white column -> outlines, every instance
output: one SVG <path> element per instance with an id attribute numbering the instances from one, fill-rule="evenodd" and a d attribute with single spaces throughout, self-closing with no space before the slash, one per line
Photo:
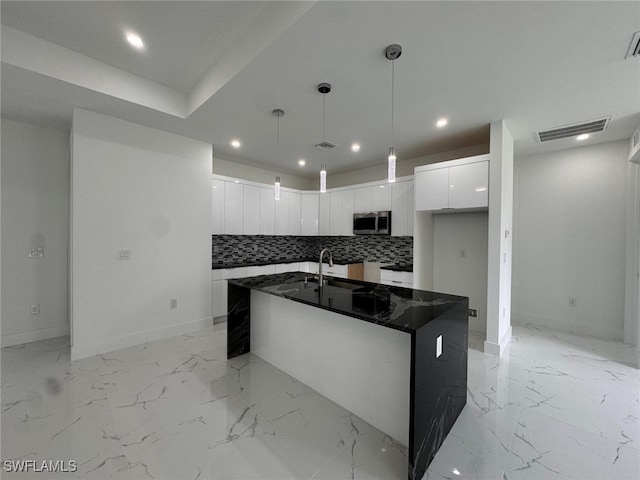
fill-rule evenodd
<path id="1" fill-rule="evenodd" d="M 489 195 L 488 256 L 487 317 L 487 332 L 484 347 L 485 352 L 499 356 L 509 343 L 511 336 L 511 292 L 512 246 L 513 188 L 513 139 L 503 120 L 491 122 L 490 143 Z"/>

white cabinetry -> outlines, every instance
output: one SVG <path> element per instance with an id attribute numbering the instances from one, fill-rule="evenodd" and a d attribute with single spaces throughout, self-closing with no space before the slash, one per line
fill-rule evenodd
<path id="1" fill-rule="evenodd" d="M 243 185 L 243 197 L 244 201 L 243 208 L 243 221 L 244 225 L 243 232 L 246 235 L 254 235 L 259 233 L 260 221 L 260 188 L 252 185 Z M 237 211 L 234 215 L 240 216 Z"/>
<path id="2" fill-rule="evenodd" d="M 327 275 L 336 277 L 341 278 L 348 278 L 348 265 L 339 265 L 335 264 L 332 268 L 326 262 L 323 266 L 323 275 Z"/>
<path id="3" fill-rule="evenodd" d="M 415 210 L 426 211 L 461 209 L 475 209 L 488 207 L 488 191 L 489 155 L 484 155 L 417 167 L 415 171 Z"/>
<path id="4" fill-rule="evenodd" d="M 225 217 L 225 184 L 224 180 L 214 179 L 212 181 L 212 234 L 225 234 L 225 229 L 224 221 Z"/>
<path id="5" fill-rule="evenodd" d="M 380 283 L 393 286 L 398 286 L 410 288 L 413 288 L 413 272 L 407 272 L 395 271 L 384 269 L 380 269 Z"/>
<path id="6" fill-rule="evenodd" d="M 289 196 L 288 192 L 281 192 L 280 199 L 278 200 L 274 200 L 275 204 L 275 235 L 289 235 Z"/>
<path id="7" fill-rule="evenodd" d="M 392 209 L 392 184 L 386 184 L 370 187 L 372 190 L 372 211 L 388 211 Z"/>
<path id="8" fill-rule="evenodd" d="M 383 185 L 376 185 L 358 188 L 354 189 L 354 213 L 362 213 L 378 211 L 389 211 L 392 207 L 392 184 L 385 184 Z"/>
<path id="9" fill-rule="evenodd" d="M 229 234 L 243 234 L 243 215 L 239 214 L 243 211 L 243 184 L 232 182 L 225 182 L 224 195 L 224 226 L 225 224 L 224 233 Z"/>
<path id="10" fill-rule="evenodd" d="M 327 193 L 319 195 L 319 224 L 318 231 L 319 235 L 330 235 L 331 223 L 331 194 Z"/>
<path id="11" fill-rule="evenodd" d="M 301 194 L 300 197 L 301 211 L 300 234 L 306 236 L 314 236 L 318 235 L 318 224 L 319 202 L 319 194 Z"/>
<path id="12" fill-rule="evenodd" d="M 353 235 L 353 226 L 354 200 L 354 191 L 350 189 L 330 193 L 330 224 L 329 235 Z"/>
<path id="13" fill-rule="evenodd" d="M 262 266 L 254 266 L 246 267 L 246 276 L 249 277 L 263 275 L 268 275 L 275 274 L 275 265 L 264 265 Z"/>
<path id="14" fill-rule="evenodd" d="M 277 264 L 275 266 L 275 273 L 278 274 L 278 273 L 295 272 L 300 271 L 300 265 L 301 264 L 293 262 L 295 263 L 291 263 Z"/>
<path id="15" fill-rule="evenodd" d="M 274 190 L 271 188 L 260 188 L 260 211 L 259 234 L 266 235 L 273 235 L 275 231 L 275 207 Z"/>
<path id="16" fill-rule="evenodd" d="M 288 224 L 287 235 L 301 235 L 301 195 L 297 193 L 291 192 L 286 192 L 288 199 Z"/>
<path id="17" fill-rule="evenodd" d="M 391 227 L 392 236 L 413 236 L 414 197 L 414 184 L 413 180 L 394 183 L 392 187 L 392 197 L 391 206 L 392 216 Z"/>

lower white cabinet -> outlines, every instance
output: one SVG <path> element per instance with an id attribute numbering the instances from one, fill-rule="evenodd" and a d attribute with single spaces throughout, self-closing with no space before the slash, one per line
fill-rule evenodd
<path id="1" fill-rule="evenodd" d="M 395 271 L 384 269 L 380 269 L 380 283 L 393 286 L 398 286 L 410 288 L 413 288 L 413 272 L 407 272 Z"/>
<path id="2" fill-rule="evenodd" d="M 323 275 L 327 275 L 336 277 L 341 278 L 348 278 L 348 265 L 338 265 L 336 264 L 332 267 L 325 263 L 323 266 Z"/>
<path id="3" fill-rule="evenodd" d="M 286 263 L 282 264 L 279 264 L 275 265 L 275 273 L 278 274 L 278 273 L 295 272 L 300 271 L 300 264 L 298 263 Z"/>
<path id="4" fill-rule="evenodd" d="M 249 277 L 263 275 L 270 275 L 276 273 L 276 265 L 263 265 L 261 266 L 254 266 L 246 267 L 246 276 Z"/>

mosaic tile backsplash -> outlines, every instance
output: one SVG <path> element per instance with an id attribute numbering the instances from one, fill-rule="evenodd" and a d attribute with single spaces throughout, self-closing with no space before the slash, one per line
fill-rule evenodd
<path id="1" fill-rule="evenodd" d="M 282 263 L 304 261 L 317 261 L 321 248 L 330 248 L 335 263 L 355 263 L 363 261 L 376 261 L 386 263 L 395 263 L 402 266 L 411 265 L 413 260 L 413 237 L 408 236 L 402 237 L 366 235 L 354 236 L 286 236 L 264 235 L 212 235 L 212 267 L 228 267 L 266 263 Z"/>

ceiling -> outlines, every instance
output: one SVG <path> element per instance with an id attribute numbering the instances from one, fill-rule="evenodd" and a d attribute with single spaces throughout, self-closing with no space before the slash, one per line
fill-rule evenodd
<path id="1" fill-rule="evenodd" d="M 216 154 L 300 176 L 316 175 L 323 161 L 331 173 L 384 163 L 391 140 L 391 62 L 383 56 L 386 45 L 400 43 L 404 53 L 395 63 L 395 145 L 399 161 L 457 148 L 488 143 L 488 123 L 504 118 L 514 138 L 516 153 L 523 154 L 576 146 L 574 138 L 537 144 L 536 131 L 612 115 L 607 131 L 592 135 L 584 144 L 629 138 L 640 122 L 640 59 L 624 59 L 634 32 L 640 30 L 640 2 L 349 2 L 335 1 L 307 2 L 222 1 L 208 2 L 55 2 L 2 2 L 2 117 L 69 130 L 74 106 L 84 108 L 212 143 Z M 338 146 L 329 153 L 312 148 L 322 140 L 322 95 L 315 90 L 319 82 L 330 82 L 333 88 L 326 99 L 326 140 Z M 145 51 L 133 50 L 123 38 L 130 29 L 145 39 Z M 278 107 L 286 112 L 280 120 L 280 143 L 276 145 L 277 121 L 271 112 Z M 439 117 L 448 117 L 449 125 L 439 130 L 434 124 Z M 243 143 L 237 151 L 228 144 L 235 137 Z M 354 141 L 362 146 L 357 154 L 349 148 Z M 298 167 L 299 158 L 307 159 L 306 167 Z"/>

